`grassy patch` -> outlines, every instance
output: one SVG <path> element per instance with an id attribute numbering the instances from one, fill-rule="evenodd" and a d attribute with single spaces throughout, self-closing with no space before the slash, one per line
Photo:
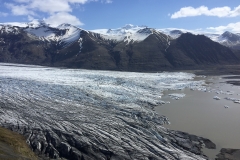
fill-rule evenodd
<path id="1" fill-rule="evenodd" d="M 27 146 L 26 140 L 23 136 L 17 133 L 11 131 L 4 128 L 0 127 L 0 159 L 7 159 L 11 160 L 16 159 L 22 160 L 23 159 L 32 159 L 30 160 L 38 159 L 36 155 L 32 152 L 28 145 Z"/>

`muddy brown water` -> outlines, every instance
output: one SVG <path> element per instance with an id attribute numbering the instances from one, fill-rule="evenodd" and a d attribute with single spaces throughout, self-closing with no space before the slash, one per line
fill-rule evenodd
<path id="1" fill-rule="evenodd" d="M 162 100 L 166 101 L 170 101 L 170 104 L 165 104 L 156 108 L 157 112 L 168 117 L 171 123 L 170 125 L 165 125 L 165 127 L 170 129 L 182 131 L 186 132 L 207 138 L 213 141 L 217 145 L 217 149 L 213 150 L 208 149 L 204 149 L 204 153 L 211 159 L 215 159 L 215 155 L 218 154 L 221 148 L 233 148 L 240 149 L 240 104 L 234 102 L 223 98 L 228 97 L 240 99 L 240 86 L 237 86 L 225 83 L 228 79 L 221 78 L 225 76 L 207 76 L 209 77 L 203 78 L 211 89 L 216 89 L 221 90 L 224 92 L 233 92 L 233 95 L 221 94 L 217 94 L 216 91 L 209 92 L 199 91 L 193 91 L 189 89 L 178 91 L 168 91 L 164 92 L 164 96 L 162 96 Z M 167 95 L 171 93 L 184 93 L 187 95 L 185 97 L 178 100 L 173 100 Z M 212 98 L 215 96 L 222 98 L 219 101 Z M 229 108 L 224 108 L 225 105 L 229 106 Z"/>

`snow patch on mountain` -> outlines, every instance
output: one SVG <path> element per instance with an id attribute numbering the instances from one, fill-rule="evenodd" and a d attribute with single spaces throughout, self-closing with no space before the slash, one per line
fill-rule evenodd
<path id="1" fill-rule="evenodd" d="M 0 24 L 0 34 L 6 33 L 9 34 L 9 33 L 18 34 L 20 33 L 19 28 L 14 26 L 8 25 L 6 25 Z"/>
<path id="2" fill-rule="evenodd" d="M 66 32 L 66 33 L 61 35 L 60 37 L 60 41 L 63 43 L 64 43 L 65 46 L 69 45 L 79 40 L 80 38 L 80 34 L 82 30 L 80 28 L 73 26 L 69 24 L 63 24 L 57 27 L 57 28 L 61 30 L 65 30 Z"/>
<path id="3" fill-rule="evenodd" d="M 125 27 L 114 29 L 102 29 L 92 30 L 90 31 L 96 33 L 101 34 L 101 37 L 105 39 L 119 41 L 123 41 L 127 43 L 127 44 L 131 42 L 137 42 L 142 41 L 148 37 L 149 35 L 153 33 L 152 29 L 149 28 L 145 26 L 137 26 L 129 24 L 128 24 L 124 26 Z"/>
<path id="4" fill-rule="evenodd" d="M 75 56 L 78 56 L 79 52 L 80 54 L 83 47 L 83 39 L 81 38 L 80 37 L 78 41 L 80 49 L 77 55 Z"/>
<path id="5" fill-rule="evenodd" d="M 39 38 L 37 39 L 41 39 L 39 40 L 51 42 L 53 41 L 56 42 L 64 47 L 71 45 L 73 43 L 78 41 L 80 37 L 80 34 L 82 30 L 80 28 L 73 26 L 69 24 L 63 24 L 55 28 L 49 27 L 48 25 L 44 25 L 43 23 L 41 24 L 33 24 L 28 26 L 25 30 L 28 33 Z"/>
<path id="6" fill-rule="evenodd" d="M 34 28 L 29 28 L 25 29 L 25 31 L 37 37 L 41 40 L 46 41 L 44 40 L 51 41 L 58 41 L 60 40 L 60 36 L 57 36 L 55 32 L 48 27 L 44 27 L 46 26 L 42 27 Z"/>

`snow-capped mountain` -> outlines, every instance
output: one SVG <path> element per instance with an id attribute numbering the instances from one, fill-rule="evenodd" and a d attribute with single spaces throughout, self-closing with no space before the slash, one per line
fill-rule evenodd
<path id="1" fill-rule="evenodd" d="M 240 36 L 239 34 L 235 34 L 227 31 L 223 33 L 223 34 L 218 37 L 218 42 L 226 46 L 227 46 L 235 48 L 240 48 Z"/>
<path id="2" fill-rule="evenodd" d="M 238 56 L 229 49 L 210 40 L 207 36 L 216 41 L 227 42 L 226 40 L 236 41 L 236 45 L 239 41 L 236 37 L 240 34 L 230 34 L 226 33 L 222 35 L 210 34 L 203 36 L 196 34 L 190 34 L 187 30 L 171 29 L 156 29 L 143 26 L 126 25 L 120 28 L 114 29 L 102 29 L 87 31 L 68 24 L 63 24 L 57 27 L 52 27 L 41 21 L 14 25 L 6 24 L 0 24 L 0 62 L 8 62 L 34 64 L 80 68 L 96 69 L 119 70 L 144 71 L 152 71 L 181 66 L 193 66 L 209 64 L 226 64 L 238 62 Z M 204 50 L 202 46 L 204 44 Z"/>
<path id="3" fill-rule="evenodd" d="M 43 21 L 34 21 L 34 22 L 18 24 L 20 26 L 16 26 L 8 24 L 9 25 L 0 24 L 0 31 L 1 33 L 12 34 L 20 34 L 21 31 L 26 32 L 29 37 L 36 40 L 40 40 L 40 41 L 53 43 L 59 46 L 64 47 L 68 46 L 77 41 L 78 41 L 81 46 L 80 32 L 83 30 L 75 26 L 69 24 L 65 24 L 59 25 L 60 26 L 54 28 L 50 26 Z"/>
<path id="4" fill-rule="evenodd" d="M 190 32 L 196 35 L 204 35 L 208 37 L 212 40 L 226 46 L 234 48 L 240 48 L 240 33 L 235 34 L 228 31 L 222 34 L 216 34 L 196 32 L 192 32 L 187 30 L 174 28 L 156 29 L 150 28 L 144 25 L 140 26 L 128 24 L 120 28 L 114 29 L 99 29 L 87 31 L 86 32 L 99 34 L 97 35 L 105 40 L 110 40 L 118 42 L 124 41 L 127 44 L 136 42 L 140 42 L 144 40 L 151 35 L 155 33 L 161 33 L 170 37 L 167 39 L 175 39 L 179 37 L 184 33 Z M 34 21 L 29 23 L 9 24 L 0 24 L 0 33 L 11 33 L 16 34 L 20 33 L 21 29 L 26 32 L 27 32 L 30 37 L 44 41 L 53 42 L 60 46 L 65 47 L 77 41 L 79 41 L 80 46 L 82 41 L 80 34 L 83 29 L 77 27 L 69 24 L 63 24 L 57 27 L 52 27 L 47 24 L 43 21 Z"/>
<path id="5" fill-rule="evenodd" d="M 191 32 L 186 30 L 172 29 L 158 29 L 158 31 L 159 31 L 167 35 L 168 35 L 174 39 L 178 38 L 179 37 L 184 33 L 191 33 L 195 35 L 204 35 L 209 38 L 213 41 L 217 42 L 225 46 L 233 48 L 240 49 L 240 34 L 238 33 L 235 34 L 228 31 L 227 31 L 222 34 L 207 33 L 195 32 Z"/>

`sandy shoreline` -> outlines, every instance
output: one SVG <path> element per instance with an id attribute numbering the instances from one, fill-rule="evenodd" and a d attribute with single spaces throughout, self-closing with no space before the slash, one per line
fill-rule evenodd
<path id="1" fill-rule="evenodd" d="M 208 76 L 206 77 L 196 77 L 197 80 L 202 79 L 206 81 L 207 87 L 207 91 L 193 91 L 189 89 L 182 90 L 178 91 L 165 91 L 162 99 L 165 101 L 170 101 L 170 104 L 166 104 L 158 107 L 156 109 L 157 112 L 168 117 L 171 123 L 170 125 L 165 125 L 165 127 L 170 129 L 177 130 L 200 136 L 207 138 L 211 140 L 216 144 L 217 148 L 214 150 L 204 149 L 204 152 L 209 158 L 214 159 L 216 155 L 220 152 L 221 148 L 240 148 L 240 143 L 239 138 L 240 130 L 239 125 L 240 119 L 238 115 L 240 112 L 240 104 L 234 102 L 229 100 L 225 99 L 227 97 L 240 99 L 240 87 L 227 83 L 229 78 L 233 79 L 233 77 L 223 78 L 224 76 Z M 185 97 L 178 100 L 173 100 L 167 95 L 171 93 L 183 93 L 187 95 Z M 213 96 L 218 96 L 221 100 L 215 100 Z M 227 106 L 230 108 L 225 108 Z"/>

